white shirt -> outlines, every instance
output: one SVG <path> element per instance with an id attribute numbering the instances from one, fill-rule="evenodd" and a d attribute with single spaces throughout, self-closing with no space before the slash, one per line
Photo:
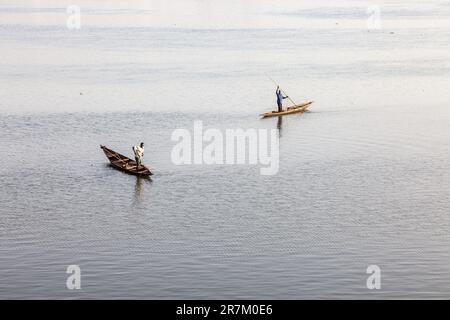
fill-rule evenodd
<path id="1" fill-rule="evenodd" d="M 135 146 L 134 145 L 133 150 L 135 154 L 138 158 L 143 158 L 144 154 L 144 148 L 139 146 Z"/>

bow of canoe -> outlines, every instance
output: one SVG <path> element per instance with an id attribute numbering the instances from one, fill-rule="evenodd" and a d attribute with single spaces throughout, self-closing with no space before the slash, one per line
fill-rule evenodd
<path id="1" fill-rule="evenodd" d="M 287 108 L 287 109 L 280 112 L 276 111 L 267 112 L 260 115 L 264 118 L 270 117 L 279 116 L 297 113 L 301 113 L 306 111 L 309 106 L 313 103 L 313 101 L 309 101 L 292 107 Z"/>
<path id="2" fill-rule="evenodd" d="M 114 151 L 106 147 L 101 145 L 101 148 L 110 162 L 113 167 L 128 173 L 139 176 L 148 176 L 153 175 L 152 173 L 146 166 L 142 165 L 137 170 L 137 163 L 133 160 Z"/>

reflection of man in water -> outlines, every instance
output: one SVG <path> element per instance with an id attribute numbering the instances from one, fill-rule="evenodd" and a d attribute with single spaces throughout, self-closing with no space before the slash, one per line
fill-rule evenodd
<path id="1" fill-rule="evenodd" d="M 281 116 L 276 117 L 278 118 L 277 123 L 277 127 L 279 136 L 281 139 L 282 131 L 282 119 L 283 117 Z"/>
<path id="2" fill-rule="evenodd" d="M 143 182 L 143 178 L 142 178 L 138 176 L 136 178 L 135 191 L 134 204 L 138 204 L 143 200 L 144 192 Z"/>
<path id="3" fill-rule="evenodd" d="M 282 101 L 287 98 L 289 97 L 287 96 L 283 96 L 283 95 L 278 85 L 276 91 L 277 98 L 278 112 L 281 112 L 282 110 Z"/>
<path id="4" fill-rule="evenodd" d="M 144 156 L 144 143 L 142 142 L 141 141 L 140 146 L 133 146 L 133 148 L 132 148 L 135 155 L 135 158 L 137 165 L 136 169 L 140 169 L 138 168 L 142 165 L 142 161 Z"/>

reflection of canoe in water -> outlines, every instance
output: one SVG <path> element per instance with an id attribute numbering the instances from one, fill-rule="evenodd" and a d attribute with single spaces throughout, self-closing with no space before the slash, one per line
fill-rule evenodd
<path id="1" fill-rule="evenodd" d="M 139 168 L 139 170 L 136 169 L 137 165 L 135 161 L 128 158 L 104 146 L 100 146 L 111 163 L 112 166 L 118 169 L 134 175 L 143 176 L 148 176 L 152 175 L 151 171 L 146 167 L 142 165 Z"/>
<path id="2" fill-rule="evenodd" d="M 270 117 L 286 115 L 291 114 L 304 112 L 313 102 L 314 101 L 310 101 L 291 107 L 287 108 L 287 109 L 280 112 L 276 111 L 267 112 L 261 115 L 263 118 Z"/>

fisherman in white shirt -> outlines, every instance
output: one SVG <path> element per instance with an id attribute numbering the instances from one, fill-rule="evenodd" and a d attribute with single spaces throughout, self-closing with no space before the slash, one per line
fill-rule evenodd
<path id="1" fill-rule="evenodd" d="M 133 148 L 132 148 L 135 155 L 135 159 L 137 164 L 136 170 L 140 169 L 139 168 L 142 164 L 142 160 L 144 156 L 144 144 L 142 141 L 139 146 L 133 146 Z"/>

